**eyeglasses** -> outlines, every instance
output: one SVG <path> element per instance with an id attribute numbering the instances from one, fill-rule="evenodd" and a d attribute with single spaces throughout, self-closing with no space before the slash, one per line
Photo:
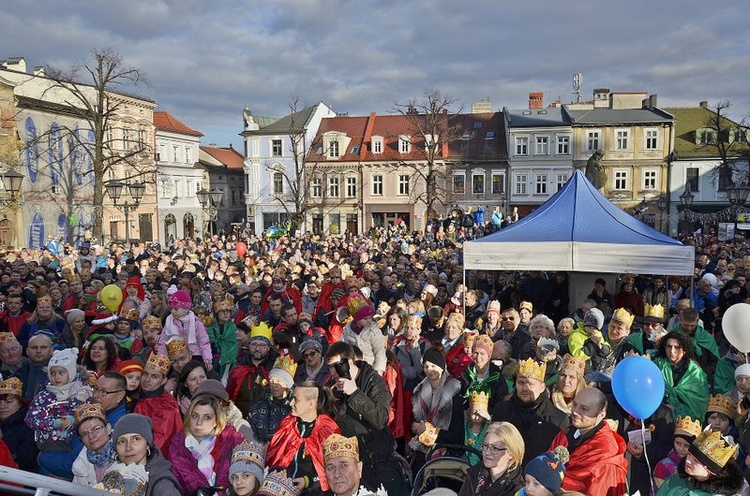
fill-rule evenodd
<path id="1" fill-rule="evenodd" d="M 94 395 L 98 394 L 105 395 L 114 394 L 119 392 L 123 392 L 125 390 L 115 390 L 109 391 L 101 389 L 95 386 L 93 388 L 93 393 Z"/>
<path id="2" fill-rule="evenodd" d="M 105 428 L 106 427 L 101 425 L 99 426 L 94 427 L 88 431 L 80 432 L 79 435 L 81 439 L 83 439 L 95 436 Z"/>
<path id="3" fill-rule="evenodd" d="M 513 317 L 502 317 L 501 321 L 513 321 L 516 319 Z"/>
<path id="4" fill-rule="evenodd" d="M 309 351 L 311 352 L 304 353 L 302 356 L 303 359 L 306 359 L 314 357 L 317 353 L 317 351 Z"/>
<path id="5" fill-rule="evenodd" d="M 482 451 L 483 451 L 493 455 L 499 455 L 505 452 L 509 448 L 503 447 L 499 447 L 484 443 L 481 445 Z"/>

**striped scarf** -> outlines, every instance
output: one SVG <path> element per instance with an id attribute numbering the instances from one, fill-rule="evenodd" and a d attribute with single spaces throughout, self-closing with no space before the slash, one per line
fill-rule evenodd
<path id="1" fill-rule="evenodd" d="M 200 441 L 191 435 L 185 437 L 185 445 L 197 461 L 199 471 L 201 472 L 210 486 L 214 485 L 216 477 L 214 470 L 215 462 L 211 453 L 215 445 L 216 437 L 209 436 Z"/>

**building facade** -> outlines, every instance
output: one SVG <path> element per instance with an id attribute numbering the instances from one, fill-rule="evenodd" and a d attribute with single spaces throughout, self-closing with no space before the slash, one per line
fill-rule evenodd
<path id="1" fill-rule="evenodd" d="M 200 147 L 199 163 L 203 173 L 205 189 L 211 191 L 218 190 L 222 192 L 222 198 L 216 216 L 216 221 L 211 222 L 205 217 L 208 212 L 204 211 L 204 220 L 210 224 L 205 228 L 209 233 L 227 232 L 246 229 L 246 214 L 244 180 L 245 173 L 244 169 L 245 157 L 232 147 L 218 147 L 214 145 Z"/>

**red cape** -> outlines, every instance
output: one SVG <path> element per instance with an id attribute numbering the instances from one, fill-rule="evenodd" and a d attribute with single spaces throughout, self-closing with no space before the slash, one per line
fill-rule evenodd
<path id="1" fill-rule="evenodd" d="M 446 354 L 446 365 L 449 372 L 454 378 L 459 379 L 463 373 L 473 361 L 472 357 L 471 357 L 464 352 L 463 342 L 461 340 Z"/>
<path id="2" fill-rule="evenodd" d="M 159 396 L 152 398 L 139 399 L 133 412 L 147 416 L 153 420 L 153 431 L 154 443 L 161 451 L 164 456 L 168 457 L 168 451 L 173 435 L 183 427 L 182 417 L 180 413 L 180 409 L 176 400 L 172 395 L 165 391 Z"/>
<path id="3" fill-rule="evenodd" d="M 306 453 L 311 457 L 323 491 L 329 490 L 325 473 L 325 464 L 323 456 L 323 443 L 331 434 L 340 433 L 340 428 L 329 415 L 319 415 L 316 419 L 311 435 L 303 439 L 297 427 L 297 418 L 290 414 L 281 421 L 278 429 L 271 439 L 267 452 L 266 467 L 279 467 L 288 468 L 304 441 Z"/>

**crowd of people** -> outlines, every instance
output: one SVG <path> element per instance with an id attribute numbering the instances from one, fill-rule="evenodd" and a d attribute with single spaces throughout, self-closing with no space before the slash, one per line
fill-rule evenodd
<path id="1" fill-rule="evenodd" d="M 467 470 L 463 482 L 420 486 L 425 493 L 491 496 L 576 494 L 618 496 L 626 494 L 750 494 L 746 478 L 750 464 L 750 363 L 722 335 L 722 317 L 728 308 L 748 298 L 746 271 L 750 263 L 739 244 L 723 245 L 710 237 L 696 244 L 695 288 L 689 278 L 621 274 L 611 294 L 604 279 L 597 279 L 586 301 L 570 301 L 568 274 L 470 272 L 464 280 L 460 242 L 437 221 L 425 233 L 385 227 L 365 236 L 264 238 L 227 236 L 177 241 L 165 249 L 157 244 L 82 244 L 76 248 L 51 240 L 43 250 L 0 250 L 0 464 L 129 495 L 410 495 L 420 468 L 448 456 L 463 460 Z M 618 363 L 632 355 L 648 356 L 664 375 L 665 393 L 659 408 L 648 419 L 636 419 L 616 402 L 611 380 Z"/>

